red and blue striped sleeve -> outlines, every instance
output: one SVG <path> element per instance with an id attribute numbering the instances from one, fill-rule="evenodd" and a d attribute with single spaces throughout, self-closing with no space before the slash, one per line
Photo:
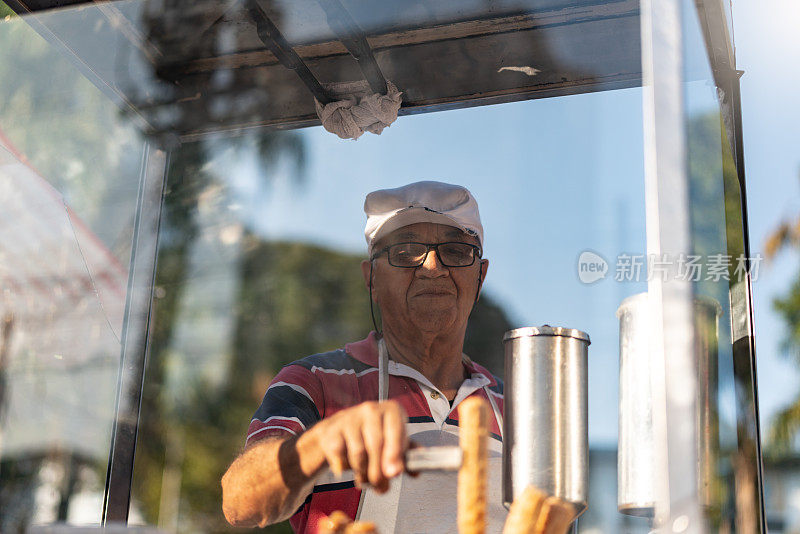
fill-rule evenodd
<path id="1" fill-rule="evenodd" d="M 261 404 L 255 413 L 249 427 L 245 447 L 269 436 L 297 435 L 304 431 L 321 419 L 320 413 L 324 413 L 324 400 L 321 384 L 312 371 L 301 365 L 290 364 L 284 367 L 272 381 L 265 394 Z"/>

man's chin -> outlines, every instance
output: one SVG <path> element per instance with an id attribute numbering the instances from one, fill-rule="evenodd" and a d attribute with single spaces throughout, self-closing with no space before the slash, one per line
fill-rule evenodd
<path id="1" fill-rule="evenodd" d="M 421 331 L 431 333 L 437 333 L 444 332 L 452 328 L 455 321 L 455 314 L 453 314 L 451 309 L 443 310 L 439 311 L 434 308 L 428 307 L 427 309 L 421 310 L 416 312 L 412 311 L 414 325 Z"/>

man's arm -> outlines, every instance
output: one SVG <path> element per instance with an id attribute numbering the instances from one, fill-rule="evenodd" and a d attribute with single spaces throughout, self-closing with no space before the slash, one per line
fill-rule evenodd
<path id="1" fill-rule="evenodd" d="M 236 526 L 265 526 L 285 519 L 295 512 L 311 488 L 313 481 L 324 465 L 324 455 L 318 452 L 318 448 L 308 445 L 314 435 L 307 432 L 300 435 L 283 438 L 267 438 L 249 448 L 235 460 L 222 478 L 223 512 L 229 523 Z"/>
<path id="2" fill-rule="evenodd" d="M 316 477 L 327 464 L 335 474 L 352 468 L 357 485 L 368 481 L 379 493 L 388 489 L 388 479 L 401 473 L 404 468 L 404 453 L 408 445 L 405 429 L 406 416 L 399 404 L 392 400 L 383 403 L 367 402 L 339 412 L 319 422 L 300 435 L 284 438 L 269 438 L 251 447 L 236 459 L 222 478 L 223 511 L 229 523 L 239 526 L 263 526 L 286 519 L 295 512 L 311 489 Z"/>

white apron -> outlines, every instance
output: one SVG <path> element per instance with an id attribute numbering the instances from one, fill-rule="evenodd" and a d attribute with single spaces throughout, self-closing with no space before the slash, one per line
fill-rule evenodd
<path id="1" fill-rule="evenodd" d="M 366 486 L 363 492 L 356 519 L 374 522 L 380 534 L 400 533 L 405 534 L 451 533 L 457 534 L 457 472 L 426 472 L 413 477 L 405 473 L 390 480 L 390 488 L 383 496 Z M 501 533 L 507 513 L 502 503 L 502 446 L 494 440 L 490 439 L 488 466 L 489 479 L 488 484 L 487 533 Z M 449 445 L 458 445 L 458 436 L 442 430 L 424 430 L 408 436 L 411 440 L 424 446 Z M 387 400 L 389 368 L 388 355 L 383 338 L 379 342 L 379 401 Z M 486 391 L 499 427 L 502 434 L 502 418 L 491 394 Z M 460 402 L 461 395 L 457 395 L 453 408 Z"/>

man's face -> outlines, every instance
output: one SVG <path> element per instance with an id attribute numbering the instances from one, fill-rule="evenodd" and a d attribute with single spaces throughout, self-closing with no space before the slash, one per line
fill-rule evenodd
<path id="1" fill-rule="evenodd" d="M 449 329 L 453 331 L 464 330 L 478 291 L 488 267 L 488 260 L 477 259 L 470 267 L 447 267 L 442 264 L 434 250 L 430 250 L 421 266 L 414 268 L 395 267 L 389 264 L 386 252 L 382 253 L 374 260 L 372 269 L 373 297 L 380 307 L 384 324 L 396 329 L 411 331 L 415 329 L 427 332 L 438 333 Z M 478 239 L 454 227 L 430 223 L 419 223 L 400 228 L 384 238 L 374 247 L 376 251 L 393 244 L 406 242 L 437 243 L 457 241 L 478 245 Z M 370 261 L 364 261 L 361 266 L 368 285 Z"/>

